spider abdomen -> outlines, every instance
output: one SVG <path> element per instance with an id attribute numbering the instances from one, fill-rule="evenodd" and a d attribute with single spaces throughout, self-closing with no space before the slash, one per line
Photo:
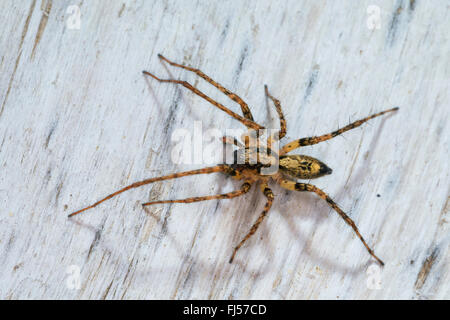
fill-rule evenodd
<path id="1" fill-rule="evenodd" d="M 279 167 L 281 171 L 293 177 L 301 179 L 311 179 L 320 177 L 332 173 L 332 169 L 319 160 L 309 156 L 303 155 L 284 155 L 279 158 Z"/>

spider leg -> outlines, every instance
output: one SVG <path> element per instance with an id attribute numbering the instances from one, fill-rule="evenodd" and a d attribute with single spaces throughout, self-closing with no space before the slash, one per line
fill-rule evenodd
<path id="1" fill-rule="evenodd" d="M 256 221 L 253 225 L 248 233 L 240 242 L 235 248 L 231 257 L 228 263 L 232 263 L 237 252 L 244 243 L 247 240 L 256 232 L 259 226 L 264 219 L 271 207 L 273 202 L 274 196 L 271 189 L 268 187 L 267 183 L 262 183 L 261 185 L 261 189 L 266 197 L 267 201 L 264 208 L 262 212 Z"/>
<path id="2" fill-rule="evenodd" d="M 321 198 L 327 202 L 329 206 L 335 210 L 344 220 L 346 223 L 352 227 L 354 231 L 368 251 L 381 265 L 385 265 L 383 261 L 375 255 L 374 251 L 369 247 L 360 233 L 356 225 L 352 219 L 341 209 L 338 206 L 327 194 L 320 189 L 313 185 L 304 183 L 297 183 L 294 181 L 286 180 L 282 180 L 278 182 L 282 187 L 289 190 L 302 191 L 313 192 L 317 194 Z"/>
<path id="3" fill-rule="evenodd" d="M 320 142 L 328 140 L 337 136 L 345 132 L 358 127 L 369 120 L 382 115 L 389 112 L 397 111 L 400 108 L 397 107 L 390 109 L 372 115 L 354 122 L 340 129 L 324 135 L 320 136 L 311 137 L 298 139 L 291 142 L 285 145 L 280 151 L 280 155 L 283 155 L 293 150 L 303 146 L 307 146 L 316 144 Z"/>
<path id="4" fill-rule="evenodd" d="M 223 144 L 230 144 L 235 145 L 239 147 L 244 148 L 245 146 L 234 137 L 226 136 L 222 137 Z"/>
<path id="5" fill-rule="evenodd" d="M 281 140 L 286 134 L 286 121 L 283 114 L 281 107 L 281 104 L 279 100 L 275 98 L 269 93 L 267 85 L 265 85 L 265 92 L 268 97 L 272 100 L 276 108 L 280 121 L 280 128 L 279 139 Z"/>
<path id="6" fill-rule="evenodd" d="M 166 200 L 143 203 L 142 206 L 153 205 L 153 204 L 172 203 L 190 203 L 209 200 L 220 199 L 230 199 L 241 196 L 249 191 L 251 187 L 251 183 L 250 182 L 246 182 L 241 186 L 240 190 L 238 190 L 223 194 L 206 196 L 189 198 L 177 200 Z"/>
<path id="7" fill-rule="evenodd" d="M 169 60 L 160 54 L 157 54 L 159 58 L 173 66 L 181 68 L 195 73 L 218 89 L 232 100 L 239 104 L 241 106 L 242 112 L 245 118 L 254 121 L 253 116 L 248 106 L 239 96 L 225 88 L 221 85 L 209 77 L 200 70 L 187 66 L 175 63 Z"/>
<path id="8" fill-rule="evenodd" d="M 221 110 L 225 112 L 242 123 L 247 127 L 256 130 L 265 128 L 258 124 L 253 121 L 243 117 L 235 113 L 216 101 L 209 97 L 186 81 L 177 80 L 169 79 L 161 79 L 147 71 L 143 71 L 144 74 L 148 75 L 157 80 L 161 82 L 173 83 L 180 84 L 193 92 Z"/>
<path id="9" fill-rule="evenodd" d="M 204 168 L 195 170 L 176 173 L 164 176 L 147 179 L 142 181 L 136 182 L 125 187 L 109 195 L 93 204 L 89 206 L 74 212 L 67 217 L 71 217 L 89 209 L 93 208 L 105 201 L 121 193 L 130 189 L 139 187 L 148 184 L 155 182 L 160 181 L 178 178 L 191 175 L 202 174 L 207 174 L 217 172 L 224 172 L 234 176 L 238 174 L 235 170 L 225 165 L 219 165 L 217 166 Z"/>

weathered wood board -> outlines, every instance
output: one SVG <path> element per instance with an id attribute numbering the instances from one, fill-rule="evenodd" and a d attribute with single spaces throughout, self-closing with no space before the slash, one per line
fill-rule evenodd
<path id="1" fill-rule="evenodd" d="M 0 298 L 8 299 L 450 299 L 449 171 L 450 25 L 448 1 L 162 1 L 92 1 L 0 1 L 3 30 L 0 39 Z M 264 96 L 264 83 L 282 103 L 289 129 L 285 140 L 327 133 L 354 120 L 397 105 L 400 112 L 380 118 L 332 140 L 299 151 L 325 161 L 333 170 L 333 174 L 310 182 L 327 191 L 353 219 L 387 266 L 379 269 L 347 224 L 315 194 L 297 194 L 272 186 L 276 199 L 269 215 L 254 237 L 239 251 L 234 264 L 227 263 L 233 248 L 248 231 L 265 203 L 258 188 L 238 199 L 187 204 L 159 205 L 143 210 L 140 203 L 153 199 L 173 199 L 231 191 L 241 184 L 220 174 L 195 176 L 158 183 L 130 191 L 70 220 L 67 215 L 132 182 L 154 176 L 205 166 L 205 163 L 178 164 L 173 162 L 173 136 L 183 128 L 191 132 L 199 122 L 204 130 L 242 128 L 241 124 L 184 88 L 157 82 L 142 75 L 144 68 L 162 77 L 183 78 L 238 113 L 240 107 L 202 80 L 187 72 L 160 63 L 157 53 L 198 68 L 246 100 L 258 121 L 270 128 L 278 128 L 277 112 Z"/>

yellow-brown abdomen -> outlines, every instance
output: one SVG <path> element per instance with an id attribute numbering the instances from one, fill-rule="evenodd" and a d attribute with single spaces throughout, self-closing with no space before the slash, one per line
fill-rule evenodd
<path id="1" fill-rule="evenodd" d="M 279 158 L 279 167 L 281 171 L 293 177 L 301 179 L 312 179 L 320 177 L 332 173 L 332 169 L 331 169 L 319 160 L 309 156 L 303 155 L 286 155 Z"/>

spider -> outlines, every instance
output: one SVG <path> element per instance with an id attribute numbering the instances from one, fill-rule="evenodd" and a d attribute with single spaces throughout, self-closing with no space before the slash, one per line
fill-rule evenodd
<path id="1" fill-rule="evenodd" d="M 250 139 L 245 139 L 245 146 L 234 138 L 224 137 L 222 143 L 239 146 L 234 155 L 235 160 L 243 158 L 243 162 L 228 164 L 224 164 L 147 179 L 133 183 L 111 194 L 89 206 L 69 214 L 69 218 L 87 210 L 93 208 L 125 191 L 155 182 L 193 175 L 214 173 L 221 172 L 237 180 L 243 181 L 240 189 L 223 194 L 196 197 L 174 200 L 162 200 L 143 203 L 143 207 L 156 204 L 173 203 L 190 203 L 209 200 L 235 198 L 248 193 L 252 186 L 258 183 L 263 194 L 267 199 L 263 210 L 249 231 L 233 250 L 229 263 L 233 261 L 237 252 L 242 246 L 256 231 L 267 215 L 274 200 L 274 194 L 269 186 L 269 182 L 275 182 L 285 189 L 302 192 L 313 192 L 326 202 L 331 208 L 335 210 L 354 231 L 371 256 L 380 264 L 384 265 L 383 261 L 377 257 L 362 236 L 353 220 L 323 191 L 314 185 L 309 183 L 296 182 L 296 179 L 314 179 L 332 173 L 332 169 L 318 159 L 304 155 L 286 155 L 292 151 L 301 147 L 313 145 L 329 140 L 345 132 L 358 127 L 367 121 L 390 112 L 397 111 L 398 106 L 367 117 L 349 124 L 342 128 L 327 134 L 293 140 L 277 150 L 270 149 L 276 137 L 269 137 L 266 148 L 260 148 Z M 250 131 L 264 129 L 264 127 L 255 122 L 252 114 L 248 106 L 239 96 L 225 88 L 198 69 L 172 62 L 158 53 L 159 58 L 169 64 L 192 72 L 205 80 L 240 105 L 243 115 L 241 116 L 209 97 L 186 81 L 159 78 L 147 71 L 143 71 L 144 75 L 150 76 L 160 82 L 180 84 L 239 121 Z M 279 140 L 286 136 L 286 122 L 281 107 L 280 101 L 269 93 L 267 85 L 265 85 L 265 94 L 274 104 L 280 121 Z M 279 164 L 279 170 L 270 174 L 262 174 L 261 170 L 275 161 Z M 257 159 L 256 163 L 250 163 L 249 158 L 256 155 Z M 265 156 L 268 151 L 269 157 Z"/>

